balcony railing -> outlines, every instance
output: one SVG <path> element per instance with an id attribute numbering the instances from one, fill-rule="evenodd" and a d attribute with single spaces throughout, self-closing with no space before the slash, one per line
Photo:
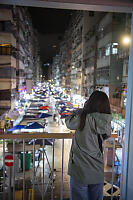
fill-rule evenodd
<path id="1" fill-rule="evenodd" d="M 73 137 L 73 133 L 39 133 L 34 132 L 30 133 L 5 134 L 0 135 L 1 147 L 0 151 L 1 155 L 0 159 L 2 159 L 3 163 L 3 175 L 1 175 L 0 184 L 0 199 L 6 200 L 7 199 L 11 199 L 16 200 L 18 188 L 17 187 L 17 181 L 21 179 L 22 181 L 21 190 L 21 196 L 19 193 L 19 199 L 25 200 L 36 199 L 46 199 L 50 200 L 56 199 L 54 193 L 54 185 L 56 181 L 61 182 L 60 187 L 58 193 L 60 193 L 60 197 L 57 199 L 63 200 L 64 196 L 64 179 L 67 179 L 64 176 L 64 161 L 65 150 L 69 154 L 70 146 L 64 150 L 64 143 L 68 138 L 70 143 Z M 110 183 L 106 181 L 104 188 L 104 192 L 106 196 L 108 196 L 112 200 L 114 196 L 120 197 L 120 191 L 119 187 L 115 187 L 114 184 L 115 152 L 117 148 L 122 148 L 122 142 L 119 142 L 118 134 L 112 134 L 111 139 L 105 141 L 103 145 L 104 147 L 104 158 L 106 161 L 107 153 L 106 149 L 111 149 L 112 158 L 111 165 L 112 175 Z M 42 176 L 40 182 L 37 181 L 37 174 L 36 157 L 35 153 L 37 148 L 36 141 L 39 139 L 41 142 L 41 159 L 42 166 L 41 164 Z M 32 172 L 26 169 L 26 155 L 29 151 L 32 152 Z M 49 156 L 47 153 L 45 142 L 46 139 L 54 139 L 51 146 L 51 150 Z M 55 162 L 57 158 L 60 159 L 60 176 L 55 176 Z M 21 154 L 21 166 L 22 170 L 17 173 L 16 154 Z M 55 153 L 55 146 L 57 141 L 60 141 L 61 145 L 61 151 L 59 150 L 61 154 L 61 158 L 59 158 L 59 155 L 56 155 L 57 151 Z M 26 181 L 27 173 L 32 175 L 30 177 L 31 183 L 29 187 Z M 50 168 L 48 173 L 46 176 L 46 166 L 45 159 L 47 162 L 47 169 Z M 37 184 L 39 189 L 38 189 L 40 193 L 37 197 Z M 29 140 L 33 139 L 32 144 L 29 144 Z M 48 197 L 48 188 L 50 188 L 50 192 Z M 6 167 L 8 165 L 12 165 L 13 162 L 13 166 Z M 6 144 L 10 141 L 10 145 Z M 7 157 L 8 154 L 12 157 Z M 19 141 L 19 144 L 15 143 Z M 69 195 L 68 188 L 67 190 Z M 110 193 L 107 192 L 110 190 Z M 55 180 L 60 179 L 62 180 Z"/>

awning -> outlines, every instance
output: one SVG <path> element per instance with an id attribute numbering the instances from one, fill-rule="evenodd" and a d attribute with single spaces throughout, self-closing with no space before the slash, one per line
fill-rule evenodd
<path id="1" fill-rule="evenodd" d="M 42 113 L 37 116 L 39 118 L 47 118 L 53 116 L 50 114 L 46 113 Z"/>
<path id="2" fill-rule="evenodd" d="M 34 122 L 30 124 L 25 127 L 25 129 L 41 129 L 44 128 L 42 129 L 46 128 L 40 124 L 36 122 Z"/>
<path id="3" fill-rule="evenodd" d="M 17 125 L 7 130 L 8 131 L 12 132 L 11 131 L 19 130 L 25 128 L 25 125 Z"/>
<path id="4" fill-rule="evenodd" d="M 41 106 L 40 109 L 47 110 L 49 110 L 50 106 Z"/>

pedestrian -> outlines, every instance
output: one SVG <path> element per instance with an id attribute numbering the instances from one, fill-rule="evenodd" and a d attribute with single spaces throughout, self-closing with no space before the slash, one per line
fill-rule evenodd
<path id="1" fill-rule="evenodd" d="M 53 117 L 53 121 L 57 122 L 56 121 L 56 114 L 54 114 Z"/>
<path id="2" fill-rule="evenodd" d="M 72 142 L 69 159 L 68 168 L 68 173 L 70 176 L 70 200 L 103 200 L 104 172 L 104 161 L 102 147 L 102 141 L 110 137 L 111 133 L 111 122 L 112 118 L 111 114 L 109 101 L 108 97 L 104 92 L 100 91 L 94 91 L 91 95 L 89 99 L 85 103 L 83 109 L 78 109 L 77 111 L 73 111 L 72 115 L 65 118 L 67 128 L 72 130 L 76 130 Z"/>

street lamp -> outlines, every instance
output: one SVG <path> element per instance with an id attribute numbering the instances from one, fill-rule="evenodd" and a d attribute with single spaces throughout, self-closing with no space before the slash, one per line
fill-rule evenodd
<path id="1" fill-rule="evenodd" d="M 122 40 L 123 44 L 128 46 L 130 44 L 131 40 L 132 39 L 128 36 L 124 36 Z"/>

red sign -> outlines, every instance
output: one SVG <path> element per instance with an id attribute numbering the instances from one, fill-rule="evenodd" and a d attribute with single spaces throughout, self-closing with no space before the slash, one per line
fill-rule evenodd
<path id="1" fill-rule="evenodd" d="M 5 158 L 5 165 L 9 167 L 13 166 L 13 161 L 14 163 L 13 156 L 11 155 L 6 155 Z"/>

